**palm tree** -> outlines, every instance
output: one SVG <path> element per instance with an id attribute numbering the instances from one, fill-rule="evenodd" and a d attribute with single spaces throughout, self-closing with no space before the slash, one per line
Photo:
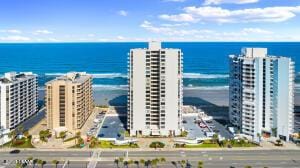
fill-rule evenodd
<path id="1" fill-rule="evenodd" d="M 8 135 L 11 140 L 10 146 L 13 144 L 16 138 L 16 136 L 17 134 L 15 130 L 12 130 Z"/>
<path id="2" fill-rule="evenodd" d="M 135 160 L 137 161 L 134 161 L 134 165 L 135 163 L 138 168 L 139 166 L 139 161 Z"/>
<path id="3" fill-rule="evenodd" d="M 218 134 L 214 134 L 213 137 L 213 141 L 214 143 L 218 143 L 219 139 L 219 135 Z"/>
<path id="4" fill-rule="evenodd" d="M 16 130 L 17 134 L 23 134 L 25 129 L 24 130 L 24 126 L 22 125 L 21 125 L 17 127 Z"/>
<path id="5" fill-rule="evenodd" d="M 27 160 L 33 160 L 33 157 L 28 157 Z"/>
<path id="6" fill-rule="evenodd" d="M 143 165 L 145 165 L 145 160 L 144 159 L 140 159 L 140 163 Z"/>
<path id="7" fill-rule="evenodd" d="M 66 137 L 66 131 L 63 131 L 59 133 L 60 137 L 60 139 L 61 137 L 63 141 Z"/>
<path id="8" fill-rule="evenodd" d="M 186 163 L 186 161 L 185 160 L 181 160 L 180 163 L 182 167 L 186 167 L 184 166 Z"/>
<path id="9" fill-rule="evenodd" d="M 128 168 L 129 163 L 126 161 L 123 162 L 124 167 Z"/>
<path id="10" fill-rule="evenodd" d="M 34 159 L 33 162 L 33 167 L 35 167 L 35 166 L 38 161 L 38 159 Z"/>
<path id="11" fill-rule="evenodd" d="M 163 157 L 161 157 L 160 160 L 160 162 L 164 163 L 165 161 L 166 163 L 166 159 Z"/>
<path id="12" fill-rule="evenodd" d="M 57 160 L 52 160 L 52 162 L 55 167 L 56 168 L 57 168 L 57 164 L 60 162 Z"/>
<path id="13" fill-rule="evenodd" d="M 157 164 L 158 164 L 156 159 L 152 159 L 154 160 L 151 160 L 150 164 L 152 165 L 150 166 L 154 166 L 152 167 L 157 166 Z"/>
<path id="14" fill-rule="evenodd" d="M 261 137 L 260 133 L 257 133 L 257 136 L 259 140 L 259 143 L 261 141 Z"/>
<path id="15" fill-rule="evenodd" d="M 81 132 L 79 130 L 77 133 L 76 131 L 75 138 L 75 144 L 77 144 L 77 138 L 78 140 L 81 136 Z"/>
<path id="16" fill-rule="evenodd" d="M 198 161 L 198 168 L 203 168 L 203 161 Z"/>
<path id="17" fill-rule="evenodd" d="M 22 168 L 23 167 L 21 163 L 16 163 L 16 168 Z"/>
<path id="18" fill-rule="evenodd" d="M 134 161 L 133 160 L 129 160 L 128 163 L 129 165 L 134 163 Z"/>
<path id="19" fill-rule="evenodd" d="M 43 168 L 43 167 L 45 163 L 45 161 L 44 161 L 40 159 L 36 162 L 41 165 L 41 168 Z"/>
<path id="20" fill-rule="evenodd" d="M 114 162 L 118 168 L 119 166 L 119 159 L 116 158 L 114 161 Z"/>
<path id="21" fill-rule="evenodd" d="M 120 162 L 124 162 L 124 158 L 122 157 L 120 157 L 119 160 Z"/>

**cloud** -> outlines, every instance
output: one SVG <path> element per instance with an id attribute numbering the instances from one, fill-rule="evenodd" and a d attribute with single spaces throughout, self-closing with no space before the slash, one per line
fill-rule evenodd
<path id="1" fill-rule="evenodd" d="M 184 13 L 177 14 L 173 15 L 169 15 L 165 14 L 159 16 L 161 19 L 170 21 L 179 22 L 205 22 L 228 23 L 238 23 L 245 22 L 243 23 L 252 22 L 281 22 L 286 21 L 296 16 L 297 13 L 300 13 L 300 6 L 281 6 L 275 7 L 257 8 L 253 8 L 234 10 L 224 9 L 220 7 L 213 7 L 209 6 L 201 7 L 190 6 L 183 9 Z"/>
<path id="2" fill-rule="evenodd" d="M 22 34 L 22 31 L 21 30 L 13 29 L 9 29 L 7 30 L 0 30 L 1 33 L 5 33 L 18 34 Z"/>
<path id="3" fill-rule="evenodd" d="M 162 0 L 165 2 L 185 2 L 187 0 Z"/>
<path id="4" fill-rule="evenodd" d="M 178 27 L 187 26 L 190 24 L 188 23 L 177 23 L 175 24 L 161 24 L 162 27 Z"/>
<path id="5" fill-rule="evenodd" d="M 48 41 L 53 42 L 59 42 L 61 41 L 55 38 L 48 38 Z"/>
<path id="6" fill-rule="evenodd" d="M 216 5 L 228 3 L 237 4 L 245 4 L 252 3 L 256 3 L 260 0 L 205 0 L 203 4 L 206 5 Z"/>
<path id="7" fill-rule="evenodd" d="M 32 34 L 37 35 L 41 35 L 52 34 L 54 33 L 48 30 L 37 30 Z"/>
<path id="8" fill-rule="evenodd" d="M 245 28 L 244 27 L 243 32 L 248 33 L 264 34 L 273 34 L 273 32 L 271 31 L 266 30 L 258 28 Z"/>
<path id="9" fill-rule="evenodd" d="M 95 34 L 89 34 L 86 36 L 91 37 L 95 37 Z"/>
<path id="10" fill-rule="evenodd" d="M 0 41 L 9 42 L 20 42 L 28 41 L 32 40 L 28 37 L 22 36 L 7 36 L 5 37 L 0 37 Z"/>
<path id="11" fill-rule="evenodd" d="M 120 10 L 119 12 L 118 10 L 118 14 L 121 16 L 128 16 L 128 12 L 124 10 Z"/>
<path id="12" fill-rule="evenodd" d="M 194 18 L 191 14 L 183 13 L 182 14 L 174 15 L 170 15 L 164 14 L 159 16 L 159 18 L 160 18 L 164 20 L 179 22 L 197 22 L 198 20 Z"/>
<path id="13" fill-rule="evenodd" d="M 145 21 L 139 26 L 153 33 L 161 34 L 169 36 L 183 36 L 199 34 L 204 33 L 211 33 L 211 30 L 204 30 L 206 29 L 201 30 L 189 29 L 190 30 L 181 29 L 177 29 L 173 27 L 158 26 L 154 26 L 151 22 L 147 21 Z"/>
<path id="14" fill-rule="evenodd" d="M 156 34 L 160 34 L 162 38 L 167 39 L 173 39 L 172 41 L 176 40 L 183 41 L 258 41 L 256 40 L 262 41 L 266 41 L 266 39 L 271 39 L 270 35 L 274 36 L 273 35 L 274 33 L 265 29 L 257 28 L 251 27 L 253 28 L 244 28 L 239 30 L 227 32 L 218 31 L 214 30 L 206 29 L 188 29 L 186 28 L 182 29 L 182 27 L 172 27 L 156 26 L 152 24 L 152 23 L 148 21 L 144 21 L 140 26 L 140 27 L 145 29 L 146 30 Z"/>
<path id="15" fill-rule="evenodd" d="M 117 36 L 117 40 L 125 40 L 125 37 L 121 36 Z"/>

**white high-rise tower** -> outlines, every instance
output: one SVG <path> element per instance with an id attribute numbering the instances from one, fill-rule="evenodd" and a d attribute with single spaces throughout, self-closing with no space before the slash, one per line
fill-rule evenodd
<path id="1" fill-rule="evenodd" d="M 0 110 L 1 114 L 0 119 L 0 129 L 7 129 L 11 130 L 16 128 L 20 124 L 33 115 L 38 111 L 38 92 L 37 75 L 30 72 L 16 74 L 14 71 L 9 73 L 5 73 L 4 77 L 0 78 Z"/>
<path id="2" fill-rule="evenodd" d="M 129 65 L 128 69 L 129 79 L 128 104 L 128 128 L 130 131 L 130 135 L 159 136 L 179 135 L 181 133 L 182 123 L 182 70 L 183 72 L 182 63 L 182 53 L 180 49 L 165 49 L 161 48 L 161 43 L 157 42 L 149 42 L 149 49 L 132 49 L 129 54 Z"/>
<path id="3" fill-rule="evenodd" d="M 260 136 L 266 137 L 275 136 L 287 141 L 289 140 L 289 136 L 293 133 L 294 118 L 294 63 L 290 58 L 275 56 L 267 56 L 267 48 L 244 48 L 241 55 L 237 56 L 233 55 L 230 56 L 230 83 L 229 116 L 231 123 L 239 128 L 242 133 L 252 137 L 254 141 L 258 141 Z"/>

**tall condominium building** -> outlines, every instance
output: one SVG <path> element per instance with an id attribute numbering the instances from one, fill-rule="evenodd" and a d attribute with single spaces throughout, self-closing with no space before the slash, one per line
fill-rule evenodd
<path id="1" fill-rule="evenodd" d="M 14 129 L 21 123 L 27 119 L 38 111 L 38 92 L 37 75 L 30 72 L 21 73 L 17 74 L 16 72 L 8 72 L 10 73 L 5 73 L 4 77 L 0 78 L 0 108 L 1 112 L 0 119 L 0 129 Z"/>
<path id="2" fill-rule="evenodd" d="M 47 125 L 49 129 L 56 129 L 65 128 L 69 131 L 74 133 L 80 129 L 93 111 L 93 106 L 92 83 L 92 76 L 87 74 L 83 72 L 71 72 L 64 75 L 46 83 L 46 97 L 45 99 L 46 103 L 46 107 Z"/>
<path id="3" fill-rule="evenodd" d="M 128 128 L 130 131 L 130 135 L 159 136 L 172 136 L 181 134 L 182 122 L 182 53 L 180 49 L 165 49 L 161 48 L 161 43 L 157 42 L 149 42 L 149 49 L 131 49 L 129 55 L 129 66 L 128 70 L 129 78 L 128 105 Z"/>
<path id="4" fill-rule="evenodd" d="M 293 127 L 294 121 L 293 117 L 294 107 L 294 63 L 290 58 L 275 56 L 267 56 L 267 48 L 244 48 L 241 55 L 237 56 L 233 55 L 230 56 L 230 93 L 229 116 L 231 123 L 239 128 L 242 133 L 252 137 L 254 141 L 259 141 L 260 136 L 266 137 L 273 136 L 289 141 L 289 135 L 293 133 Z"/>

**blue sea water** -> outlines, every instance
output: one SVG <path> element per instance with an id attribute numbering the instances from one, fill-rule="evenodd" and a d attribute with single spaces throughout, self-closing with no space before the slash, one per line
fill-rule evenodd
<path id="1" fill-rule="evenodd" d="M 131 48 L 146 48 L 148 43 L 27 43 L 23 44 L 0 44 L 0 74 L 10 71 L 31 71 L 39 75 L 39 85 L 43 86 L 45 82 L 63 73 L 71 71 L 85 71 L 94 75 L 94 87 L 105 90 L 111 90 L 126 89 L 127 79 L 126 80 L 127 66 L 127 54 Z M 239 54 L 242 47 L 267 47 L 270 55 L 287 56 L 292 58 L 295 62 L 296 68 L 296 73 L 300 72 L 300 43 L 284 43 L 280 42 L 274 43 L 252 42 L 193 42 L 189 43 L 179 42 L 173 43 L 163 43 L 163 47 L 168 48 L 181 48 L 184 54 L 184 85 L 186 89 L 221 89 L 228 88 L 228 72 L 229 66 L 228 59 L 228 55 L 233 54 Z M 297 74 L 297 83 L 300 83 L 300 80 Z"/>

